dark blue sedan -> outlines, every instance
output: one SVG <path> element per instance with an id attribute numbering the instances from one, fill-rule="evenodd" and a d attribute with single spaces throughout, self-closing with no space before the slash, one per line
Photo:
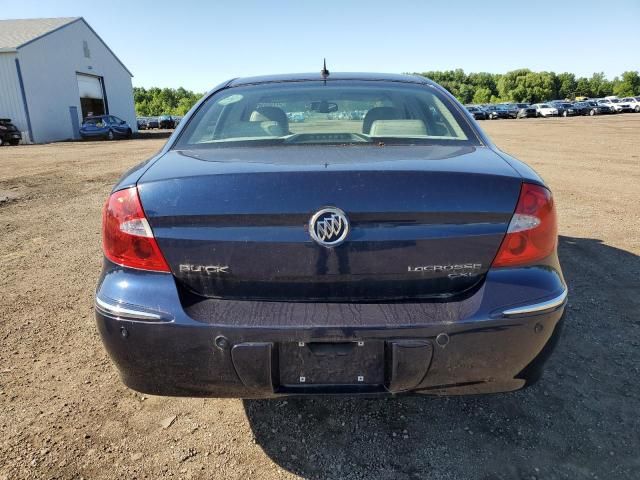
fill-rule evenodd
<path id="1" fill-rule="evenodd" d="M 100 116 L 92 116 L 85 119 L 79 131 L 80 134 L 83 139 L 91 139 L 100 138 L 110 140 L 118 138 L 131 138 L 132 134 L 132 130 L 126 121 L 112 115 L 102 115 Z"/>
<path id="2" fill-rule="evenodd" d="M 126 386 L 150 394 L 255 398 L 316 394 L 470 394 L 512 391 L 535 383 L 558 338 L 568 292 L 558 259 L 556 208 L 550 189 L 530 167 L 498 149 L 478 126 L 469 112 L 442 87 L 422 77 L 378 74 L 330 74 L 311 74 L 235 79 L 217 87 L 193 108 L 158 154 L 128 172 L 116 184 L 103 210 L 104 267 L 96 290 L 95 311 L 99 333 Z M 294 112 L 305 112 L 303 123 L 289 122 Z"/>

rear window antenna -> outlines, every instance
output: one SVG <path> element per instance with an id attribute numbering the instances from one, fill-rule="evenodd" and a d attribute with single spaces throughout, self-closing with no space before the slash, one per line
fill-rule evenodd
<path id="1" fill-rule="evenodd" d="M 321 73 L 322 77 L 326 80 L 326 79 L 330 74 L 330 73 L 326 66 L 326 58 L 324 58 L 323 65 L 323 67 L 320 73 Z"/>

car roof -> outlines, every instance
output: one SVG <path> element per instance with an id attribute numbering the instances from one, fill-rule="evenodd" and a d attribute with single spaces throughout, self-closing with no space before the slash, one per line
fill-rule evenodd
<path id="1" fill-rule="evenodd" d="M 315 73 L 302 73 L 271 75 L 248 77 L 236 78 L 227 83 L 227 87 L 267 83 L 291 82 L 312 81 L 331 81 L 342 80 L 365 81 L 377 81 L 400 82 L 434 85 L 434 82 L 424 77 L 418 75 L 398 74 L 381 73 L 345 72 L 330 73 L 326 78 L 319 72 Z"/>

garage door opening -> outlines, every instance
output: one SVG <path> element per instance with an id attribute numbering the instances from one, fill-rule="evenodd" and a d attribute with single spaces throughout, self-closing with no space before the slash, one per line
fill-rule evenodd
<path id="1" fill-rule="evenodd" d="M 80 96 L 80 104 L 83 119 L 89 116 L 99 115 L 103 115 L 108 113 L 105 105 L 103 83 L 102 78 L 83 74 L 77 74 L 77 79 Z"/>

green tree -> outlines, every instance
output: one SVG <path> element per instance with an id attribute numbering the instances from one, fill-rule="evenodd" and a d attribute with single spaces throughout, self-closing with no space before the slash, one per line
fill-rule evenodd
<path id="1" fill-rule="evenodd" d="M 497 82 L 497 89 L 498 97 L 506 101 L 515 101 L 520 102 L 525 99 L 527 91 L 525 85 L 527 76 L 532 73 L 529 69 L 520 69 L 518 70 L 510 71 L 500 77 Z"/>
<path id="2" fill-rule="evenodd" d="M 165 88 L 162 89 L 155 87 L 147 89 L 140 87 L 134 87 L 133 92 L 136 111 L 137 115 L 144 116 L 156 116 L 165 114 L 178 115 L 182 115 L 186 114 L 202 95 L 185 89 L 181 87 L 177 89 Z"/>
<path id="3" fill-rule="evenodd" d="M 591 96 L 596 97 L 602 97 L 607 96 L 612 94 L 613 90 L 612 86 L 612 82 L 608 81 L 605 76 L 603 72 L 594 73 L 589 81 Z"/>
<path id="4" fill-rule="evenodd" d="M 577 78 L 576 87 L 576 96 L 582 96 L 591 97 L 592 95 L 590 85 L 590 83 L 588 79 L 584 77 Z"/>
<path id="5" fill-rule="evenodd" d="M 621 79 L 615 78 L 613 84 L 613 93 L 618 96 L 623 97 L 640 95 L 640 76 L 637 71 L 628 71 L 623 73 Z"/>
<path id="6" fill-rule="evenodd" d="M 565 72 L 557 75 L 557 97 L 561 99 L 571 99 L 575 98 L 577 89 L 577 82 L 574 74 Z"/>
<path id="7" fill-rule="evenodd" d="M 557 95 L 557 76 L 552 72 L 534 72 L 528 69 L 520 69 L 505 73 L 499 78 L 497 83 L 498 97 L 503 101 L 528 102 L 533 103 L 553 98 Z"/>
<path id="8" fill-rule="evenodd" d="M 193 99 L 189 97 L 183 97 L 179 100 L 177 105 L 172 113 L 182 116 L 186 114 L 192 107 L 196 103 L 197 99 Z"/>
<path id="9" fill-rule="evenodd" d="M 462 83 L 458 89 L 458 93 L 457 97 L 459 101 L 465 104 L 471 103 L 474 96 L 475 91 L 473 86 L 465 83 Z"/>
<path id="10" fill-rule="evenodd" d="M 478 87 L 475 91 L 472 99 L 472 103 L 479 104 L 490 103 L 492 95 L 492 90 L 486 87 Z"/>

